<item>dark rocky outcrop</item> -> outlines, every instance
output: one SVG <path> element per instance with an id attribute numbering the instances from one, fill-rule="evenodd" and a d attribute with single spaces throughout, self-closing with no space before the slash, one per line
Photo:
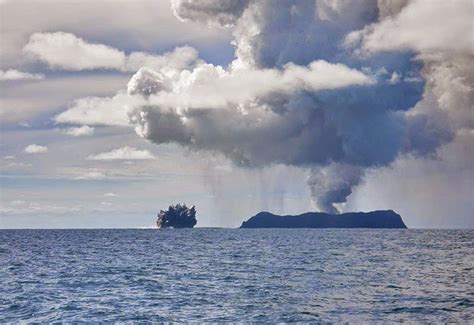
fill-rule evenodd
<path id="1" fill-rule="evenodd" d="M 346 213 L 335 215 L 324 213 L 310 212 L 299 215 L 287 215 L 283 216 L 277 215 L 267 212 L 261 212 L 247 220 L 243 222 L 240 228 L 407 228 L 400 215 L 391 210 L 385 210 L 381 211 Z"/>
<path id="2" fill-rule="evenodd" d="M 157 217 L 156 223 L 159 228 L 192 228 L 197 224 L 195 206 L 189 208 L 184 204 L 170 205 L 167 211 L 161 210 Z"/>

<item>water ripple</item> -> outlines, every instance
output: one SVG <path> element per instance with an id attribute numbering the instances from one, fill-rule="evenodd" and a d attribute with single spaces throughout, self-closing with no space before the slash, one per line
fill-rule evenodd
<path id="1" fill-rule="evenodd" d="M 248 322 L 401 322 L 448 322 L 467 323 L 474 322 L 474 258 L 474 230 L 379 230 L 277 229 L 184 229 L 183 230 L 0 230 L 0 322 L 177 322 L 188 321 L 223 322 L 241 321 Z"/>

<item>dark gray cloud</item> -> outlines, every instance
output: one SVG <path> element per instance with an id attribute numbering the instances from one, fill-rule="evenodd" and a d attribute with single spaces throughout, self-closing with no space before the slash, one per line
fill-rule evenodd
<path id="1" fill-rule="evenodd" d="M 193 21 L 211 25 L 229 26 L 234 24 L 238 20 L 249 3 L 249 0 L 204 0 L 200 1 L 186 0 L 171 0 L 172 10 L 177 17 L 184 21 Z"/>

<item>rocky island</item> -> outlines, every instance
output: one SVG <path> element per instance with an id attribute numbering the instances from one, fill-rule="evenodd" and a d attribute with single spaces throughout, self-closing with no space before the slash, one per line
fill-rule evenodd
<path id="1" fill-rule="evenodd" d="M 156 223 L 158 228 L 192 228 L 197 224 L 196 215 L 196 210 L 194 205 L 190 209 L 184 204 L 177 204 L 169 206 L 168 210 L 161 210 L 157 217 Z"/>
<path id="2" fill-rule="evenodd" d="M 247 220 L 243 222 L 240 228 L 407 228 L 400 215 L 391 210 L 380 210 L 378 211 L 345 213 L 337 215 L 314 212 L 309 212 L 298 215 L 277 215 L 267 212 L 261 212 Z"/>

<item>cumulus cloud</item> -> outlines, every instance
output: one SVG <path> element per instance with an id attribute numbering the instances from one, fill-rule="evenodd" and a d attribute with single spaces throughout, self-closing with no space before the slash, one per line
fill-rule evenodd
<path id="1" fill-rule="evenodd" d="M 24 152 L 30 154 L 35 154 L 46 153 L 48 150 L 49 149 L 45 146 L 35 144 L 31 144 L 24 148 Z"/>
<path id="2" fill-rule="evenodd" d="M 165 69 L 168 73 L 172 73 L 176 70 L 183 69 L 190 65 L 194 64 L 198 59 L 198 52 L 190 46 L 178 47 L 174 51 L 165 53 L 162 55 L 155 55 L 144 52 L 133 52 L 128 55 L 124 52 L 112 47 L 102 44 L 88 42 L 72 34 L 63 32 L 56 32 L 54 33 L 35 33 L 31 35 L 29 41 L 23 48 L 23 52 L 32 58 L 47 63 L 51 68 L 75 71 L 101 69 L 106 69 L 123 71 L 128 72 L 136 72 L 139 68 L 144 66 L 155 69 Z"/>
<path id="3" fill-rule="evenodd" d="M 6 81 L 27 80 L 40 80 L 45 78 L 44 74 L 34 73 L 23 72 L 18 70 L 12 69 L 8 69 L 10 70 L 0 70 L 0 81 Z"/>
<path id="4" fill-rule="evenodd" d="M 118 195 L 112 192 L 107 192 L 109 193 L 105 193 L 104 196 L 105 197 L 118 197 Z"/>
<path id="5" fill-rule="evenodd" d="M 100 160 L 104 161 L 113 160 L 144 160 L 155 159 L 155 156 L 147 150 L 140 150 L 132 147 L 124 146 L 126 147 L 119 148 L 111 151 L 89 156 L 87 159 L 90 160 Z"/>
<path id="6" fill-rule="evenodd" d="M 61 131 L 65 134 L 77 137 L 78 136 L 83 136 L 92 135 L 94 132 L 94 128 L 86 125 L 85 125 L 78 127 L 73 127 L 64 129 Z"/>
<path id="7" fill-rule="evenodd" d="M 170 90 L 166 83 L 168 79 L 165 75 L 160 72 L 155 71 L 145 67 L 141 67 L 132 77 L 129 81 L 127 85 L 127 91 L 129 95 L 141 95 L 147 97 L 160 91 L 165 89 Z"/>

